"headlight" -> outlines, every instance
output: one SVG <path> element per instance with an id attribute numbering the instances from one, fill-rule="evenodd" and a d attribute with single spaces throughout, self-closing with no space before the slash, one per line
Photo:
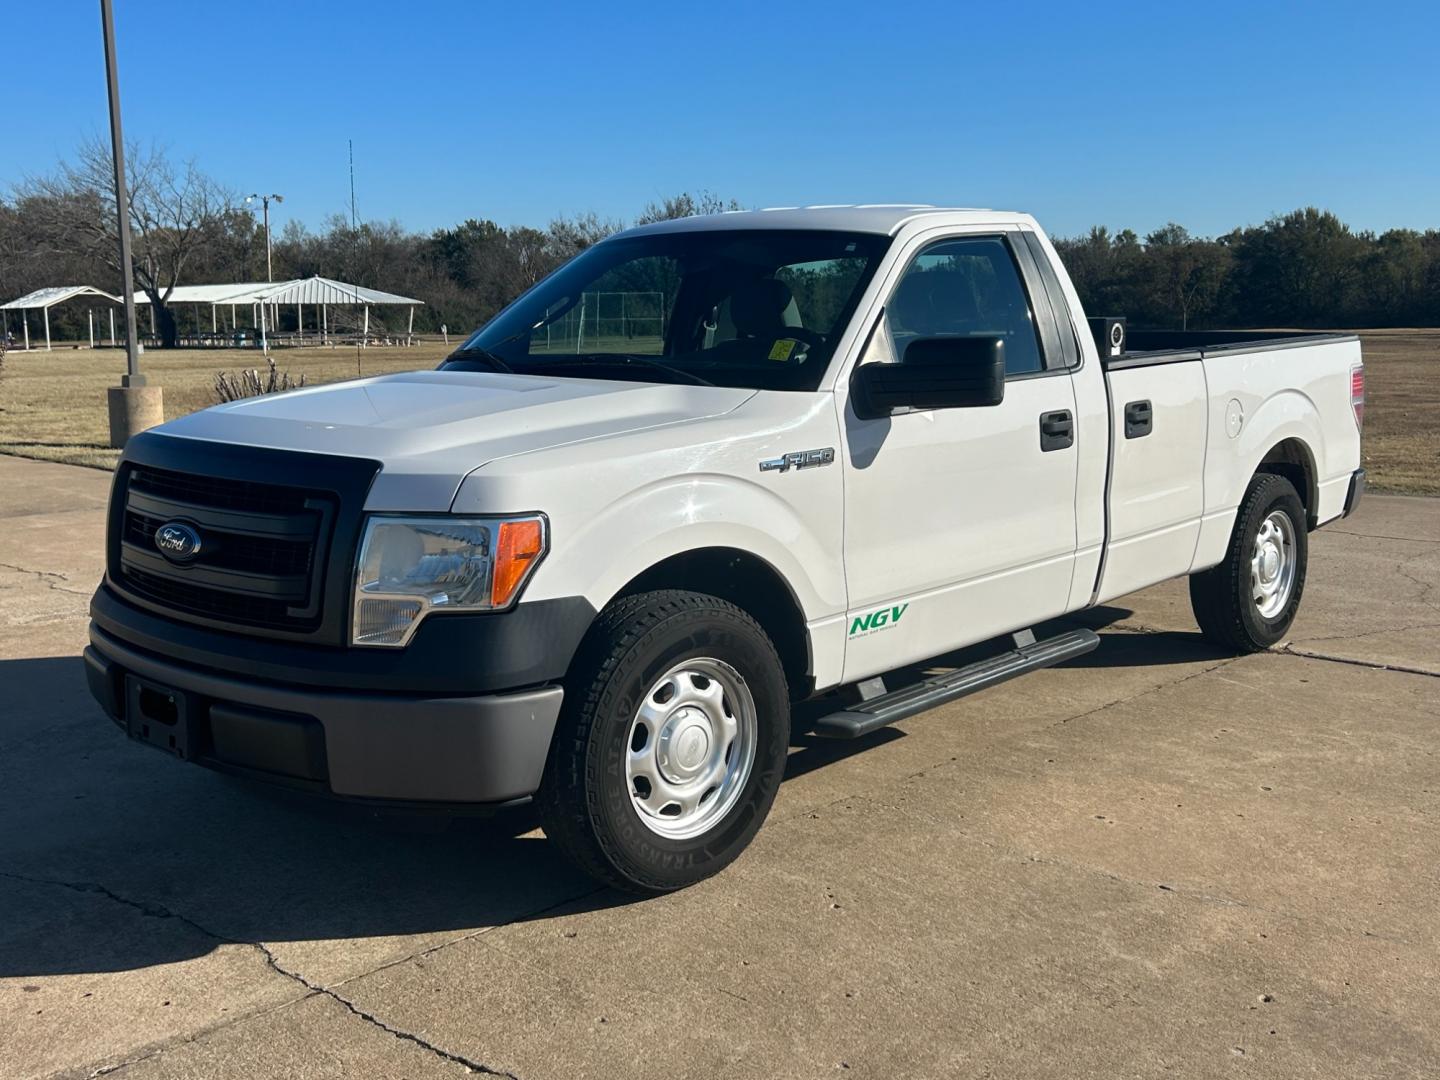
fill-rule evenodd
<path id="1" fill-rule="evenodd" d="M 354 593 L 352 640 L 353 645 L 400 647 L 406 645 L 422 619 L 432 611 L 480 611 L 505 609 L 514 601 L 547 548 L 546 519 L 537 515 L 503 519 L 375 516 L 368 517 L 360 549 Z"/>

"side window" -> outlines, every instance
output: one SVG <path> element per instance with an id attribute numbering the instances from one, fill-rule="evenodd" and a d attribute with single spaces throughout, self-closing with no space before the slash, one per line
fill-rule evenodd
<path id="1" fill-rule="evenodd" d="M 923 249 L 910 264 L 885 308 L 894 355 L 903 362 L 905 347 L 917 338 L 960 336 L 1004 339 L 1007 375 L 1039 371 L 1043 366 L 1034 315 L 1010 250 L 1002 237 L 981 236 L 944 240 Z"/>

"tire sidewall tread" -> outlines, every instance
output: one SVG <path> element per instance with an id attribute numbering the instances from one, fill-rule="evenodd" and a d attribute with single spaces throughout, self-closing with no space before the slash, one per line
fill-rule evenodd
<path id="1" fill-rule="evenodd" d="M 658 893 L 681 888 L 720 871 L 747 846 L 768 813 L 783 774 L 789 737 L 788 690 L 777 651 L 761 627 L 745 611 L 715 596 L 679 590 L 665 590 L 623 597 L 600 614 L 582 646 L 567 682 L 565 700 L 538 802 L 545 833 L 592 876 L 629 892 Z M 682 659 L 710 655 L 737 668 L 755 699 L 757 714 L 757 747 L 751 774 L 736 805 L 714 829 L 684 841 L 663 837 L 646 828 L 632 805 L 623 772 L 625 740 L 640 698 L 663 672 Z"/>
<path id="2" fill-rule="evenodd" d="M 1236 521 L 1224 559 L 1217 566 L 1189 577 L 1192 610 L 1205 637 L 1241 654 L 1262 651 L 1280 642 L 1291 627 L 1302 597 L 1308 569 L 1307 517 L 1299 497 L 1289 480 L 1277 474 L 1261 472 L 1253 478 L 1237 512 Z M 1250 555 L 1259 526 L 1275 510 L 1282 510 L 1290 517 L 1294 534 L 1295 579 L 1286 607 L 1274 619 L 1263 619 L 1250 596 Z"/>

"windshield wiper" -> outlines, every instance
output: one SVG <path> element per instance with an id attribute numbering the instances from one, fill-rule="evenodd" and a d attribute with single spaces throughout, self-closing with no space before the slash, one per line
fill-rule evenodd
<path id="1" fill-rule="evenodd" d="M 456 360 L 479 359 L 490 365 L 492 369 L 498 372 L 509 374 L 516 374 L 515 370 L 503 359 L 493 351 L 479 346 L 460 347 L 443 362 L 448 365 L 452 361 Z"/>
<path id="2" fill-rule="evenodd" d="M 610 362 L 627 365 L 632 364 L 644 366 L 676 376 L 694 385 L 715 386 L 716 384 L 698 375 L 678 367 L 667 364 L 647 356 L 637 354 L 605 353 L 584 354 L 584 358 L 591 363 L 603 364 Z"/>

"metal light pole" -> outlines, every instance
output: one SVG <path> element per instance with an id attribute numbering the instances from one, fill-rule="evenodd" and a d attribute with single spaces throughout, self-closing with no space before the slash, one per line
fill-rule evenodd
<path id="1" fill-rule="evenodd" d="M 131 435 L 163 422 L 163 404 L 161 387 L 147 385 L 145 377 L 139 370 L 140 349 L 135 313 L 129 195 L 127 189 L 112 6 L 111 0 L 100 0 L 108 92 L 120 258 L 126 319 L 127 370 L 119 386 L 107 390 L 111 447 L 123 447 Z"/>
<path id="2" fill-rule="evenodd" d="M 261 195 L 257 193 L 252 193 L 243 200 L 248 204 L 258 198 L 262 201 L 264 228 L 266 240 L 267 272 L 267 282 L 273 282 L 272 256 L 271 237 L 268 210 L 271 199 L 277 203 L 283 203 L 283 195 L 276 194 Z"/>

